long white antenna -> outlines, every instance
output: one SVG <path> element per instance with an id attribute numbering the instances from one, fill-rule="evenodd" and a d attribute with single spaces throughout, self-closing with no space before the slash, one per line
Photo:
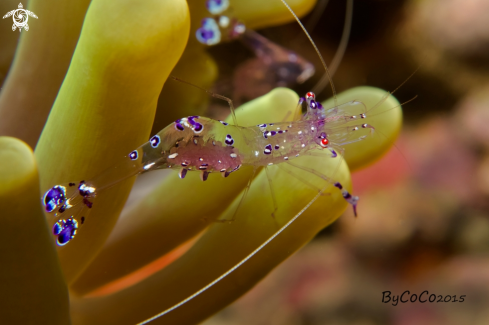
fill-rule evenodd
<path id="1" fill-rule="evenodd" d="M 142 325 L 147 324 L 152 321 L 160 317 L 165 315 L 181 306 L 190 301 L 210 288 L 233 272 L 266 246 L 289 226 L 301 215 L 321 196 L 324 191 L 329 184 L 328 184 L 300 211 L 289 221 L 270 237 L 262 244 L 252 252 L 231 268 L 213 281 L 201 289 L 190 296 L 167 309 L 156 315 L 144 321 L 137 324 L 138 325 Z"/>
<path id="2" fill-rule="evenodd" d="M 342 36 L 337 50 L 331 62 L 329 71 L 331 76 L 334 75 L 341 62 L 346 50 L 348 43 L 351 30 L 353 11 L 353 0 L 347 0 L 346 7 L 345 19 Z M 317 95 L 322 92 L 328 81 L 327 75 L 323 75 L 319 82 L 313 87 L 312 92 Z"/>
<path id="3" fill-rule="evenodd" d="M 337 106 L 337 99 L 335 87 L 331 76 L 328 68 L 326 64 L 315 43 L 307 31 L 298 17 L 285 0 L 281 0 L 281 1 L 286 7 L 294 17 L 295 19 L 302 29 L 307 37 L 314 48 L 316 52 L 319 57 L 324 68 L 332 90 L 334 102 L 335 106 Z"/>

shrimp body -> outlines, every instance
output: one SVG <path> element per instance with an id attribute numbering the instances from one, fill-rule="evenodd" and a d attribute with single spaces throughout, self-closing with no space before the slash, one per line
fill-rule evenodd
<path id="1" fill-rule="evenodd" d="M 326 110 L 316 101 L 314 93 L 307 93 L 306 97 L 300 99 L 299 104 L 307 103 L 307 112 L 297 121 L 262 124 L 248 127 L 234 126 L 223 121 L 197 116 L 182 118 L 169 125 L 140 147 L 132 151 L 117 164 L 91 180 L 54 186 L 45 193 L 43 203 L 46 212 L 58 218 L 53 228 L 53 234 L 58 237 L 57 245 L 64 245 L 76 236 L 79 225 L 85 223 L 84 211 L 92 208 L 93 200 L 98 192 L 134 175 L 158 169 L 178 169 L 180 178 L 184 179 L 188 171 L 199 171 L 203 182 L 207 179 L 209 174 L 218 172 L 225 178 L 243 166 L 264 167 L 289 161 L 316 149 L 329 149 L 333 158 L 337 156 L 334 147 L 341 148 L 345 144 L 363 139 L 365 136 L 351 141 L 351 133 L 362 128 L 374 128 L 367 124 L 362 124 L 361 128 L 349 122 L 366 117 L 365 113 L 351 115 L 352 107 L 361 103 L 354 101 Z M 342 190 L 344 198 L 355 208 L 358 198 L 350 195 L 339 183 L 334 183 L 336 187 Z M 70 211 L 70 216 L 67 220 L 61 217 L 66 211 Z"/>

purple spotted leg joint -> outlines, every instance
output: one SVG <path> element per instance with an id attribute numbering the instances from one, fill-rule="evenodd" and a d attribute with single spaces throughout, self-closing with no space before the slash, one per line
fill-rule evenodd
<path id="1" fill-rule="evenodd" d="M 352 196 L 347 190 L 343 189 L 343 186 L 338 182 L 337 182 L 333 185 L 342 191 L 343 198 L 350 204 L 353 206 L 353 209 L 355 217 L 357 217 L 357 211 L 356 209 L 359 198 L 358 196 Z"/>
<path id="2" fill-rule="evenodd" d="M 49 213 L 52 212 L 59 207 L 62 211 L 59 211 L 61 214 L 64 210 L 64 204 L 66 200 L 66 188 L 63 186 L 57 185 L 46 191 L 46 192 L 43 199 L 43 204 L 45 208 L 45 211 Z"/>
<path id="3" fill-rule="evenodd" d="M 66 245 L 70 240 L 74 238 L 77 232 L 78 226 L 78 222 L 72 218 L 67 219 L 62 219 L 56 222 L 53 227 L 53 233 L 57 238 L 57 245 L 62 246 Z"/>

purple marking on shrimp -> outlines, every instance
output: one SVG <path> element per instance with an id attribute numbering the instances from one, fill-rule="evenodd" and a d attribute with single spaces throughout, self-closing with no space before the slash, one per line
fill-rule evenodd
<path id="1" fill-rule="evenodd" d="M 342 186 L 339 182 L 335 182 L 337 183 L 334 183 L 334 186 L 340 189 L 340 190 L 344 188 Z"/>
<path id="2" fill-rule="evenodd" d="M 272 146 L 273 145 L 269 144 L 267 145 L 266 145 L 264 150 L 264 154 L 268 155 L 271 154 L 272 150 Z"/>
<path id="3" fill-rule="evenodd" d="M 64 219 L 60 220 L 55 223 L 52 230 L 54 235 L 58 237 L 57 242 L 58 246 L 63 246 L 69 242 L 70 240 L 74 238 L 77 232 L 78 227 L 78 223 L 74 218 L 70 218 L 66 220 Z"/>
<path id="4" fill-rule="evenodd" d="M 229 124 L 221 120 L 218 121 L 225 126 L 226 126 L 228 125 Z"/>
<path id="5" fill-rule="evenodd" d="M 203 44 L 210 45 L 214 45 L 219 43 L 221 39 L 221 33 L 219 27 L 217 23 L 214 19 L 210 18 L 204 18 L 201 22 L 201 26 L 196 32 L 196 37 L 199 42 Z"/>
<path id="6" fill-rule="evenodd" d="M 281 134 L 285 131 L 279 130 L 278 133 Z"/>
<path id="7" fill-rule="evenodd" d="M 153 148 L 157 148 L 160 142 L 160 137 L 157 135 L 153 136 L 150 140 L 150 143 Z"/>
<path id="8" fill-rule="evenodd" d="M 206 170 L 208 168 L 208 164 L 206 163 L 204 163 L 200 165 L 199 168 L 201 170 Z"/>
<path id="9" fill-rule="evenodd" d="M 331 149 L 330 150 L 332 153 L 331 157 L 333 158 L 337 157 L 337 152 L 336 154 L 335 150 Z"/>
<path id="10" fill-rule="evenodd" d="M 50 213 L 51 212 L 55 210 L 59 205 L 64 204 L 64 203 L 66 199 L 66 191 L 65 187 L 56 185 L 46 192 L 44 196 L 43 201 L 45 208 L 46 212 Z"/>
<path id="11" fill-rule="evenodd" d="M 280 148 L 280 146 L 279 145 L 275 145 L 275 150 L 279 150 Z"/>
<path id="12" fill-rule="evenodd" d="M 275 131 L 270 131 L 270 134 L 268 135 L 274 136 L 278 133 Z"/>
<path id="13" fill-rule="evenodd" d="M 205 171 L 202 171 L 201 175 L 201 179 L 202 181 L 206 181 L 208 177 L 209 173 L 210 172 L 208 172 L 204 170 Z"/>
<path id="14" fill-rule="evenodd" d="M 134 160 L 138 159 L 138 152 L 139 151 L 135 150 L 133 151 L 129 154 L 129 158 L 132 160 Z"/>
<path id="15" fill-rule="evenodd" d="M 321 110 L 324 109 L 324 108 L 320 102 L 316 102 L 317 104 L 317 108 Z"/>
<path id="16" fill-rule="evenodd" d="M 258 127 L 263 128 L 267 127 L 267 124 L 261 124 L 257 125 Z"/>
<path id="17" fill-rule="evenodd" d="M 317 105 L 315 100 L 311 99 L 310 102 L 309 107 L 312 109 L 317 109 L 318 106 Z"/>
<path id="18" fill-rule="evenodd" d="M 225 142 L 227 146 L 232 146 L 234 144 L 234 140 L 230 134 L 227 134 L 226 137 Z"/>
<path id="19" fill-rule="evenodd" d="M 175 129 L 179 131 L 184 131 L 184 126 L 179 122 L 182 120 L 179 120 L 175 121 Z"/>
<path id="20" fill-rule="evenodd" d="M 194 132 L 198 133 L 202 132 L 203 128 L 204 129 L 203 125 L 199 123 L 195 123 L 194 129 L 193 127 Z"/>
<path id="21" fill-rule="evenodd" d="M 187 169 L 183 168 L 179 171 L 179 175 L 180 179 L 184 179 L 187 173 Z"/>
<path id="22" fill-rule="evenodd" d="M 324 139 L 327 137 L 326 133 L 324 132 L 322 132 L 319 137 L 319 138 Z"/>
<path id="23" fill-rule="evenodd" d="M 269 132 L 263 132 L 263 137 L 266 139 L 268 139 L 267 133 Z"/>
<path id="24" fill-rule="evenodd" d="M 221 13 L 226 10 L 229 6 L 229 0 L 207 0 L 206 3 L 206 7 L 211 14 L 216 15 L 220 14 Z"/>

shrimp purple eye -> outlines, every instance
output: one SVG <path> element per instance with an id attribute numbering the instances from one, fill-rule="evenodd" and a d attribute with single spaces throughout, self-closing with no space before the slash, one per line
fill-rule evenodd
<path id="1" fill-rule="evenodd" d="M 219 43 L 221 39 L 221 33 L 218 25 L 214 19 L 210 18 L 204 18 L 202 21 L 201 26 L 196 32 L 196 37 L 199 42 L 206 45 L 214 45 Z"/>
<path id="2" fill-rule="evenodd" d="M 133 151 L 129 154 L 129 158 L 132 160 L 136 160 L 138 157 L 138 152 L 139 151 L 135 150 Z"/>
<path id="3" fill-rule="evenodd" d="M 70 218 L 66 220 L 63 219 L 58 221 L 54 224 L 52 231 L 54 235 L 58 237 L 57 239 L 57 243 L 59 246 L 63 246 L 67 244 L 70 240 L 74 238 L 77 232 L 78 227 L 78 223 L 74 218 Z"/>
<path id="4" fill-rule="evenodd" d="M 157 135 L 153 136 L 150 140 L 150 143 L 153 148 L 157 148 L 160 142 L 160 137 Z"/>
<path id="5" fill-rule="evenodd" d="M 56 208 L 64 203 L 66 199 L 66 189 L 64 186 L 60 186 L 56 185 L 46 192 L 44 196 L 43 201 L 45 207 L 45 211 L 49 213 L 55 210 Z"/>
<path id="6" fill-rule="evenodd" d="M 229 0 L 207 0 L 206 3 L 206 7 L 211 14 L 216 15 L 220 14 L 221 13 L 226 10 L 229 6 Z"/>
<path id="7" fill-rule="evenodd" d="M 311 109 L 316 109 L 318 106 L 315 100 L 311 99 L 313 100 L 310 100 L 310 104 L 309 105 Z"/>
<path id="8" fill-rule="evenodd" d="M 219 122 L 225 126 L 226 126 L 228 125 L 229 124 L 223 121 L 219 120 Z"/>

